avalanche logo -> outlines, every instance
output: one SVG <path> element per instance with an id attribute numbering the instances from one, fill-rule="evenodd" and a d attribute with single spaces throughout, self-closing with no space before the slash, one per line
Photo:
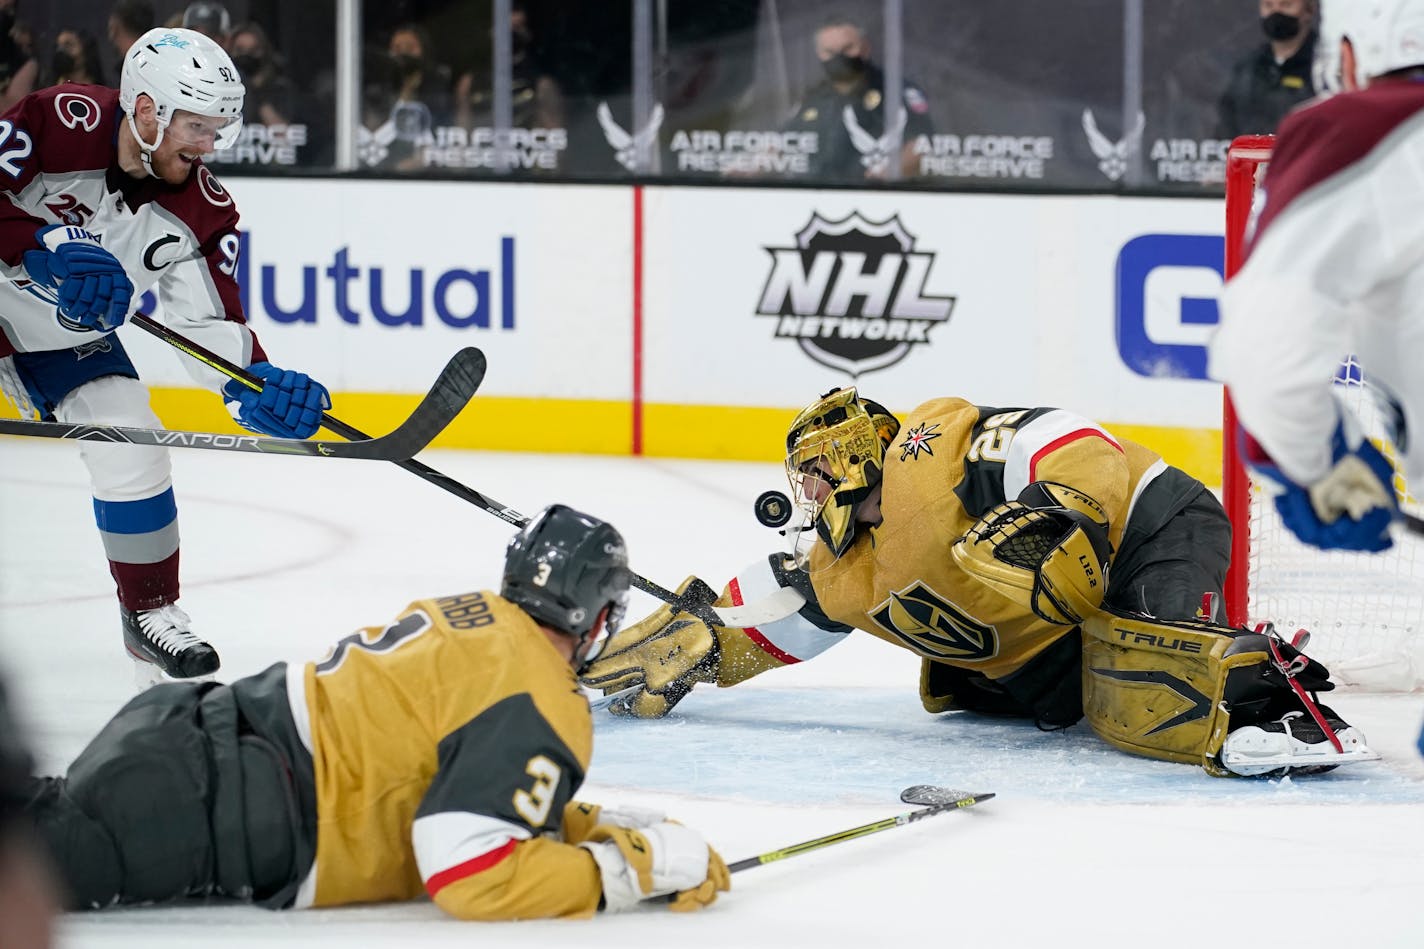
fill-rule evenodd
<path id="1" fill-rule="evenodd" d="M 935 261 L 935 253 L 915 250 L 916 238 L 907 231 L 897 215 L 877 223 L 855 212 L 839 220 L 829 220 L 816 213 L 795 237 L 795 246 L 763 248 L 771 255 L 772 265 L 755 314 L 777 318 L 775 337 L 794 340 L 813 361 L 855 376 L 899 363 L 917 344 L 928 344 L 930 329 L 949 320 L 956 297 L 925 294 L 925 285 Z"/>
<path id="2" fill-rule="evenodd" d="M 56 96 L 53 103 L 61 124 L 70 129 L 81 128 L 86 132 L 92 132 L 97 128 L 102 113 L 97 102 L 87 95 L 66 92 Z"/>
<path id="3" fill-rule="evenodd" d="M 199 166 L 197 176 L 200 189 L 207 200 L 216 207 L 224 207 L 233 203 L 230 195 L 206 166 Z"/>

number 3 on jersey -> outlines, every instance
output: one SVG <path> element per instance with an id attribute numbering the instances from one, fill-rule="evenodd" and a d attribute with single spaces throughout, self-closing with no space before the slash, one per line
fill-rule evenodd
<path id="1" fill-rule="evenodd" d="M 352 648 L 377 653 L 390 652 L 432 626 L 432 621 L 424 612 L 416 610 L 385 628 L 375 640 L 367 641 L 359 631 L 337 642 L 330 656 L 315 666 L 317 675 L 328 674 L 339 669 Z"/>
<path id="2" fill-rule="evenodd" d="M 529 790 L 519 789 L 513 796 L 513 807 L 534 829 L 542 827 L 547 820 L 562 774 L 562 769 L 545 755 L 535 755 L 526 766 L 526 773 L 534 777 L 534 784 Z"/>

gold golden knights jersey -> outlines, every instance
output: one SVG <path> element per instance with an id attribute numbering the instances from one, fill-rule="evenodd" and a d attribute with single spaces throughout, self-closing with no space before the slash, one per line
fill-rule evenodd
<path id="1" fill-rule="evenodd" d="M 1149 484 L 1172 469 L 1152 450 L 1114 436 L 1090 420 L 1057 408 L 981 408 L 956 397 L 925 402 L 906 417 L 885 458 L 881 503 L 882 522 L 874 528 L 859 527 L 850 548 L 838 559 L 819 541 L 813 551 L 809 570 L 815 609 L 722 638 L 732 663 L 718 683 L 726 686 L 764 670 L 813 657 L 857 628 L 930 659 L 1000 678 L 1014 672 L 1069 630 L 1047 623 L 959 569 L 949 549 L 988 509 L 1018 496 L 1032 481 L 1053 481 L 1069 485 L 1099 501 L 1108 516 L 1110 539 L 1117 550 L 1127 529 L 1152 533 L 1164 506 L 1157 505 L 1135 518 L 1136 504 Z M 783 581 L 764 566 L 750 568 L 728 585 L 733 606 L 762 597 Z"/>
<path id="2" fill-rule="evenodd" d="M 589 915 L 597 909 L 602 891 L 600 874 L 589 852 L 557 839 L 564 808 L 583 779 L 591 755 L 592 727 L 589 709 L 570 666 L 526 612 L 488 591 L 414 602 L 387 628 L 367 628 L 341 641 L 326 659 L 288 670 L 288 689 L 295 725 L 312 756 L 316 804 L 315 861 L 294 902 L 301 907 L 413 899 L 427 892 L 446 911 L 461 918 L 502 919 Z"/>

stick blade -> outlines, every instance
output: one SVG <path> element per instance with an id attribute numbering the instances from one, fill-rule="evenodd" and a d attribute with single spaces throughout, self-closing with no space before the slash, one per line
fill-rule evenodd
<path id="1" fill-rule="evenodd" d="M 905 803 L 926 806 L 942 805 L 976 797 L 983 799 L 993 796 L 992 794 L 978 794 L 968 791 L 932 785 L 923 784 L 907 787 L 901 792 L 900 800 Z"/>

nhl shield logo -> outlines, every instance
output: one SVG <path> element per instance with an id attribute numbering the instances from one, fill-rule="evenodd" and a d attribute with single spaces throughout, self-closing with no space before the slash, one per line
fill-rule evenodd
<path id="1" fill-rule="evenodd" d="M 931 329 L 949 320 L 956 297 L 927 294 L 925 286 L 935 261 L 935 253 L 915 250 L 916 239 L 896 216 L 876 223 L 856 212 L 834 221 L 814 212 L 809 222 L 796 234 L 794 247 L 765 247 L 773 262 L 756 311 L 757 315 L 777 318 L 775 337 L 794 340 L 813 361 L 856 376 L 893 365 L 905 357 L 915 345 L 928 343 Z"/>

